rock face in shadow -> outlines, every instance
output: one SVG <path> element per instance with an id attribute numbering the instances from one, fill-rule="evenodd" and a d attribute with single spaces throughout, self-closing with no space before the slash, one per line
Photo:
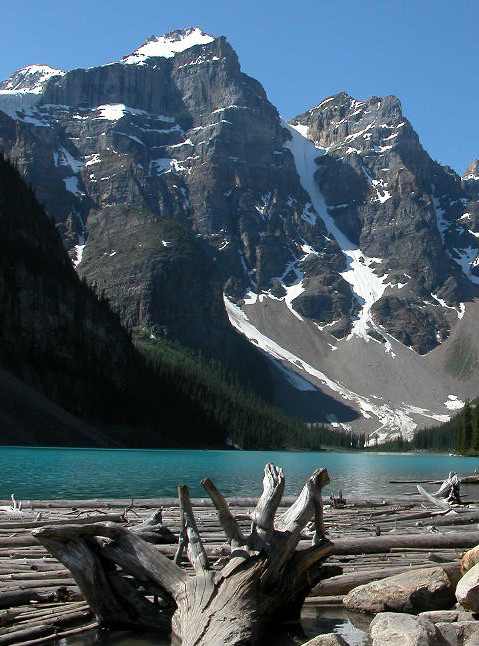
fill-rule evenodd
<path id="1" fill-rule="evenodd" d="M 54 225 L 37 202 L 33 190 L 25 185 L 17 170 L 0 156 L 0 297 L 2 304 L 0 317 L 2 402 L 1 441 L 6 444 L 93 445 L 123 444 L 123 439 L 108 438 L 98 427 L 98 422 L 104 425 L 132 421 L 130 406 L 142 404 L 141 390 L 143 386 L 138 370 L 138 358 L 128 334 L 105 300 L 99 299 L 92 289 L 80 280 L 72 265 Z"/>

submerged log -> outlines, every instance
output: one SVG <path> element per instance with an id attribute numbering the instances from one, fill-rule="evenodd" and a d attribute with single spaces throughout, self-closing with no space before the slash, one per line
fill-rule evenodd
<path id="1" fill-rule="evenodd" d="M 335 547 L 325 536 L 323 521 L 321 489 L 330 482 L 326 469 L 317 469 L 308 480 L 298 498 L 276 519 L 276 514 L 283 496 L 285 481 L 283 470 L 269 463 L 265 468 L 262 494 L 253 512 L 250 533 L 246 536 L 231 512 L 225 499 L 208 478 L 201 482 L 214 504 L 221 525 L 231 548 L 230 555 L 222 570 L 211 569 L 197 526 L 187 487 L 179 486 L 181 522 L 181 535 L 174 563 L 135 533 L 115 524 L 69 525 L 44 527 L 33 531 L 34 536 L 70 570 L 101 625 L 105 627 L 156 630 L 170 630 L 183 646 L 239 646 L 260 644 L 269 626 L 278 621 L 298 619 L 304 600 L 311 588 L 324 578 L 340 572 L 340 568 L 328 572 L 322 564 Z M 297 550 L 302 531 L 312 518 L 314 522 L 313 545 Z M 179 567 L 184 551 L 196 574 L 192 577 Z M 146 597 L 154 590 L 154 604 Z"/>

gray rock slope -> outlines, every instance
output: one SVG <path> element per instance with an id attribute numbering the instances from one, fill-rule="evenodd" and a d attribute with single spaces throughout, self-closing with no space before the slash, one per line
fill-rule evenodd
<path id="1" fill-rule="evenodd" d="M 258 82 L 242 73 L 235 53 L 224 37 L 214 38 L 194 28 L 151 39 L 120 62 L 66 73 L 43 66 L 25 67 L 0 85 L 0 146 L 15 160 L 58 225 L 77 270 L 106 294 L 128 326 L 175 336 L 200 347 L 220 345 L 227 323 L 222 291 L 230 321 L 254 343 L 286 367 L 285 375 L 296 394 L 284 406 L 299 413 L 306 394 L 321 391 L 325 403 L 317 419 L 367 432 L 380 440 L 400 432 L 409 436 L 416 426 L 445 420 L 460 400 L 477 393 L 477 345 L 475 337 L 479 219 L 477 161 L 461 177 L 429 158 L 395 96 L 358 101 L 342 92 L 287 123 L 283 121 Z M 182 254 L 181 239 L 169 240 L 166 223 L 172 219 L 194 234 L 198 248 L 193 255 Z"/>

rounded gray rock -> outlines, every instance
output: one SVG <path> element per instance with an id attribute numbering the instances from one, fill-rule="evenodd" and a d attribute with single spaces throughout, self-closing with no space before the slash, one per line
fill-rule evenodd
<path id="1" fill-rule="evenodd" d="M 479 612 L 479 562 L 466 572 L 466 573 L 459 581 L 456 588 L 456 597 L 460 604 L 465 607 L 465 608 L 474 612 Z"/>
<path id="2" fill-rule="evenodd" d="M 449 608 L 454 602 L 454 591 L 447 574 L 441 567 L 413 570 L 354 588 L 343 600 L 344 605 L 351 610 L 373 614 L 386 611 L 419 613 L 424 611 Z"/>
<path id="3" fill-rule="evenodd" d="M 442 635 L 435 625 L 428 621 L 409 614 L 384 612 L 377 615 L 371 623 L 370 632 L 373 646 L 448 646 L 448 642 L 444 639 Z"/>
<path id="4" fill-rule="evenodd" d="M 335 633 L 328 633 L 326 634 L 319 635 L 310 640 L 302 646 L 348 646 L 348 644 L 343 637 Z"/>

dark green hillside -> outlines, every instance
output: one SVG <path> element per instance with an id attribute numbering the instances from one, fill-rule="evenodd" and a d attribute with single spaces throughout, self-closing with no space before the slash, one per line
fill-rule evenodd
<path id="1" fill-rule="evenodd" d="M 97 284 L 107 298 L 113 302 L 123 324 L 131 330 L 146 330 L 157 338 L 164 338 L 200 352 L 205 356 L 219 361 L 238 376 L 241 383 L 253 389 L 269 400 L 273 400 L 273 385 L 267 361 L 246 339 L 231 327 L 225 309 L 223 299 L 223 281 L 210 247 L 184 226 L 170 217 L 137 207 L 115 205 L 108 208 L 108 230 L 106 235 L 101 221 L 90 215 L 88 239 L 78 273 L 87 279 L 89 284 Z"/>
<path id="2" fill-rule="evenodd" d="M 245 388 L 234 374 L 230 372 L 219 362 L 205 357 L 176 343 L 172 343 L 164 339 L 159 341 L 143 335 L 136 338 L 136 344 L 152 368 L 162 380 L 172 397 L 177 397 L 180 405 L 182 399 L 193 403 L 210 422 L 209 433 L 215 428 L 218 435 L 226 438 L 226 445 L 249 449 L 265 449 L 269 448 L 288 449 L 296 448 L 318 450 L 324 447 L 341 446 L 345 436 L 322 426 L 313 428 L 309 428 L 299 421 L 292 419 L 260 398 L 253 390 Z M 194 443 L 196 430 L 191 428 L 191 442 Z"/>
<path id="3" fill-rule="evenodd" d="M 269 406 L 216 361 L 186 349 L 178 343 L 138 335 L 136 347 L 105 298 L 97 295 L 75 272 L 54 226 L 36 200 L 33 190 L 26 185 L 12 164 L 0 157 L 0 444 L 163 446 L 188 446 L 219 447 L 233 444 L 246 448 L 319 448 L 329 433 L 323 429 L 310 430 Z M 178 225 L 164 223 L 169 235 L 182 238 Z M 175 254 L 181 254 L 182 247 L 177 244 Z M 245 363 L 252 356 L 245 353 Z"/>

